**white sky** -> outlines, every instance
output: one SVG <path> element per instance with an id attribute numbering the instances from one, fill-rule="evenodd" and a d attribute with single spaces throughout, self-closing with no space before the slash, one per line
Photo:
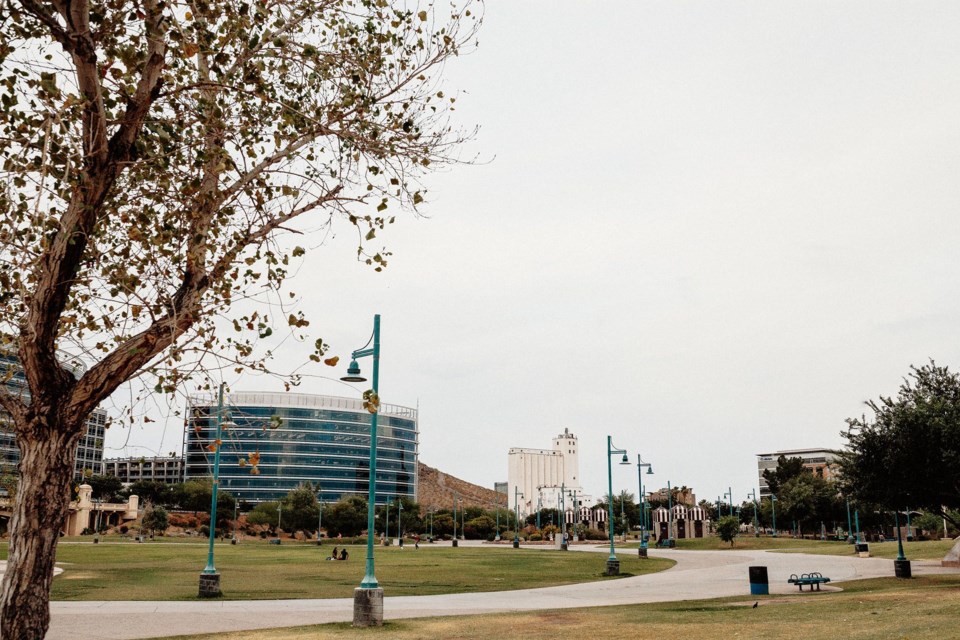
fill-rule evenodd
<path id="1" fill-rule="evenodd" d="M 482 129 L 463 155 L 483 161 L 429 177 L 428 220 L 404 216 L 383 236 L 394 255 L 381 275 L 354 261 L 356 241 L 348 228 L 310 254 L 296 284 L 317 332 L 345 359 L 369 337 L 374 312 L 383 314 L 381 396 L 385 402 L 421 407 L 421 461 L 483 486 L 506 479 L 509 446 L 544 447 L 566 427 L 579 436 L 584 487 L 596 496 L 606 493 L 605 436 L 655 465 L 650 486 L 686 485 L 710 501 L 732 486 L 737 502 L 756 484 L 756 452 L 843 444 L 844 418 L 861 414 L 864 399 L 894 392 L 911 364 L 938 363 L 960 368 L 957 246 L 960 242 L 960 2 L 689 2 L 489 0 L 478 51 L 447 66 L 446 88 L 463 90 L 455 116 Z M 110 430 L 108 457 L 127 441 L 129 455 L 180 449 L 181 427 L 173 417 L 165 429 Z M 311 379 L 300 388 L 305 392 L 358 395 L 342 383 Z M 637 491 L 636 467 L 614 467 L 614 490 Z M 246 376 L 235 389 L 278 388 L 275 382 Z M 304 357 L 292 344 L 279 349 L 282 363 Z M 318 375 L 342 375 L 321 365 L 308 369 Z"/>

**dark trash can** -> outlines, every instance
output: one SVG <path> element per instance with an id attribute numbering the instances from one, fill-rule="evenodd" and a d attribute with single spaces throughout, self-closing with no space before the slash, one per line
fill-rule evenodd
<path id="1" fill-rule="evenodd" d="M 911 560 L 895 560 L 895 576 L 898 578 L 912 578 Z"/>
<path id="2" fill-rule="evenodd" d="M 768 571 L 766 566 L 749 566 L 749 573 L 750 591 L 751 595 L 769 595 L 769 586 Z"/>

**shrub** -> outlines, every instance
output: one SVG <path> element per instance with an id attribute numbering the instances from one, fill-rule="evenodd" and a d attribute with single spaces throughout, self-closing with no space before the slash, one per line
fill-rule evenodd
<path id="1" fill-rule="evenodd" d="M 120 532 L 122 535 L 126 535 L 129 531 L 129 527 L 126 525 L 122 525 L 120 528 Z"/>
<path id="2" fill-rule="evenodd" d="M 605 532 L 598 529 L 592 528 L 586 528 L 582 536 L 587 540 L 608 540 L 608 536 Z"/>
<path id="3" fill-rule="evenodd" d="M 533 533 L 528 535 L 528 540 L 533 541 L 539 541 L 543 540 L 543 536 L 541 534 L 537 533 Z"/>

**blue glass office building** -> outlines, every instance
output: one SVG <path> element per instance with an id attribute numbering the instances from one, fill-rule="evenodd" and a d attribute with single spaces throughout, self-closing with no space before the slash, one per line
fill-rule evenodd
<path id="1" fill-rule="evenodd" d="M 368 491 L 371 417 L 359 399 L 294 393 L 239 392 L 226 395 L 223 418 L 228 423 L 221 437 L 220 486 L 240 500 L 258 502 L 278 499 L 305 482 L 321 487 L 324 502 L 335 501 L 346 495 L 360 494 L 366 496 Z M 418 433 L 417 411 L 411 408 L 381 403 L 378 421 L 377 468 L 377 504 L 403 497 L 417 498 Z M 214 460 L 212 446 L 216 431 L 217 399 L 213 396 L 194 396 L 189 405 L 184 444 L 185 474 L 186 479 L 212 476 Z M 250 462 L 258 458 L 255 472 Z"/>

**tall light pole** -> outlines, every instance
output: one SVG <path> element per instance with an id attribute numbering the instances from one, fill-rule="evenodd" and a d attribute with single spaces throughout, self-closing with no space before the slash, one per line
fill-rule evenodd
<path id="1" fill-rule="evenodd" d="M 402 545 L 402 537 L 403 533 L 402 528 L 402 513 L 403 507 L 401 499 L 399 497 L 397 498 L 398 506 L 397 524 L 398 534 L 397 543 L 398 547 Z"/>
<path id="2" fill-rule="evenodd" d="M 519 498 L 524 496 L 519 491 L 519 486 L 515 486 L 515 508 L 516 512 L 515 519 L 516 517 L 515 526 L 515 534 L 513 542 L 513 548 L 519 548 L 519 529 L 520 525 L 519 516 Z"/>
<path id="3" fill-rule="evenodd" d="M 608 485 L 608 531 L 610 543 L 610 554 L 607 560 L 605 573 L 609 576 L 619 575 L 620 562 L 616 557 L 614 547 L 614 531 L 613 526 L 614 522 L 613 505 L 612 480 L 612 455 L 622 455 L 621 465 L 625 465 L 629 464 L 626 450 L 618 449 L 613 446 L 612 437 L 608 435 L 607 440 Z"/>
<path id="4" fill-rule="evenodd" d="M 572 492 L 572 501 L 573 509 L 572 507 L 573 517 L 573 539 L 575 542 L 578 541 L 578 535 L 579 513 L 579 506 L 577 502 L 577 492 L 575 488 Z"/>
<path id="5" fill-rule="evenodd" d="M 757 512 L 757 503 L 756 490 L 751 488 L 751 492 L 747 494 L 747 499 L 752 497 L 752 501 L 754 509 L 753 525 L 756 538 L 759 537 L 759 528 Z"/>
<path id="6" fill-rule="evenodd" d="M 458 547 L 457 528 L 457 504 L 459 500 L 458 496 L 454 495 L 453 502 L 453 534 L 452 547 Z"/>
<path id="7" fill-rule="evenodd" d="M 728 487 L 728 492 L 723 495 L 729 499 L 729 508 L 730 512 L 729 515 L 732 516 L 734 515 L 733 506 L 733 502 L 732 487 Z"/>
<path id="8" fill-rule="evenodd" d="M 639 494 L 641 529 L 641 540 L 639 550 L 639 556 L 643 557 L 647 557 L 647 551 L 648 547 L 646 529 L 645 497 L 643 483 L 643 468 L 647 468 L 647 475 L 653 474 L 651 463 L 644 463 L 640 454 L 638 452 L 637 457 L 638 480 L 640 495 Z"/>
<path id="9" fill-rule="evenodd" d="M 375 314 L 372 337 L 363 348 L 352 352 L 350 364 L 347 373 L 341 380 L 349 382 L 363 382 L 367 380 L 361 376 L 357 359 L 369 356 L 373 358 L 372 391 L 366 398 L 365 406 L 371 414 L 369 467 L 366 571 L 360 585 L 354 592 L 354 608 L 353 625 L 358 627 L 383 626 L 383 592 L 374 574 L 374 525 L 376 490 L 376 475 L 379 398 L 378 390 L 380 351 L 380 314 Z"/>
<path id="10" fill-rule="evenodd" d="M 321 536 L 322 524 L 322 512 L 323 506 L 322 493 L 322 489 L 318 483 L 318 523 L 317 542 L 318 546 L 322 544 Z"/>
<path id="11" fill-rule="evenodd" d="M 221 596 L 220 583 L 220 575 L 216 570 L 214 563 L 214 549 L 217 509 L 217 504 L 219 480 L 219 468 L 221 447 L 224 407 L 224 383 L 221 383 L 219 389 L 214 443 L 214 466 L 211 493 L 211 511 L 209 531 L 209 540 L 207 564 L 200 575 L 199 584 L 199 597 L 217 597 Z"/>
<path id="12" fill-rule="evenodd" d="M 565 483 L 562 483 L 560 495 L 558 497 L 558 516 L 561 521 L 561 550 L 565 551 L 568 549 L 567 540 L 566 515 L 566 510 L 565 506 L 566 500 L 566 496 Z"/>
<path id="13" fill-rule="evenodd" d="M 672 490 L 670 480 L 667 484 L 668 492 L 668 546 L 671 547 L 675 546 L 673 534 L 673 517 Z"/>
<path id="14" fill-rule="evenodd" d="M 847 544 L 854 544 L 853 532 L 852 528 L 850 507 L 849 498 L 845 496 L 846 510 L 848 525 L 848 529 Z"/>
<path id="15" fill-rule="evenodd" d="M 912 578 L 912 573 L 910 561 L 905 558 L 902 542 L 902 533 L 899 524 L 899 509 L 895 509 L 895 524 L 897 532 L 898 551 L 898 555 L 895 561 L 895 575 L 899 578 Z"/>
<path id="16" fill-rule="evenodd" d="M 773 530 L 772 537 L 777 537 L 776 516 L 775 506 L 777 501 L 777 497 L 771 493 L 772 522 L 773 524 Z"/>

